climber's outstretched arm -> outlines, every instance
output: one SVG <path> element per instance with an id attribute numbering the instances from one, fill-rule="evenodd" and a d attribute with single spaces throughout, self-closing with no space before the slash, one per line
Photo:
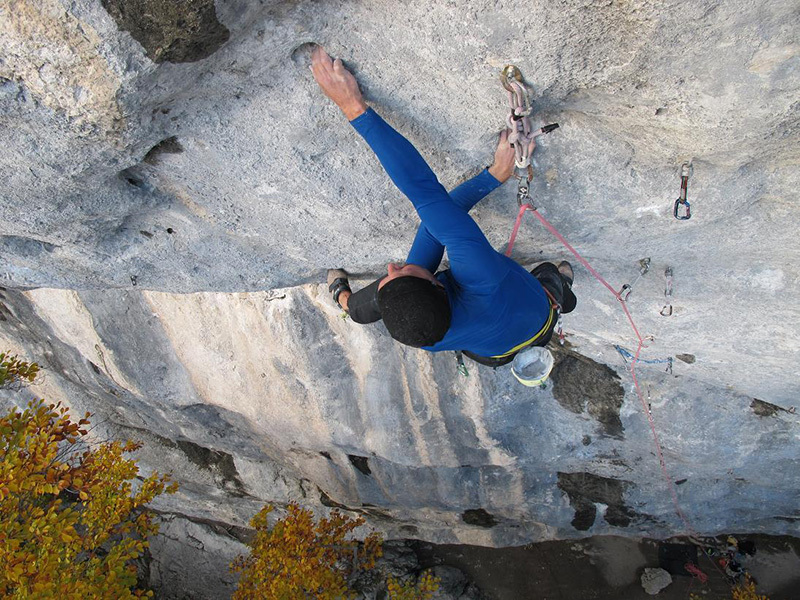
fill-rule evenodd
<path id="1" fill-rule="evenodd" d="M 489 193 L 504 183 L 513 173 L 515 165 L 515 151 L 508 141 L 508 130 L 503 130 L 500 134 L 494 156 L 494 160 L 491 166 L 485 169 L 479 174 L 449 191 L 449 196 L 456 205 L 466 212 L 470 210 Z M 421 266 L 434 273 L 438 270 L 444 251 L 444 245 L 430 233 L 424 224 L 420 224 L 415 238 L 405 262 Z"/>
<path id="2" fill-rule="evenodd" d="M 394 184 L 413 204 L 423 224 L 434 238 L 447 248 L 453 276 L 464 286 L 475 290 L 492 288 L 506 276 L 509 266 L 492 247 L 478 226 L 464 210 L 455 204 L 428 165 L 413 145 L 384 121 L 373 109 L 366 107 L 355 79 L 339 61 L 332 61 L 324 50 L 317 48 L 312 56 L 312 70 L 323 92 L 336 103 L 348 118 L 357 113 L 350 121 L 353 126 L 369 144 Z"/>

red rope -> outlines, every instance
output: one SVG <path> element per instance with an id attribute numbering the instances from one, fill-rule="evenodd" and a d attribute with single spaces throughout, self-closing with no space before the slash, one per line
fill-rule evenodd
<path id="1" fill-rule="evenodd" d="M 684 569 L 693 575 L 693 579 L 696 578 L 704 585 L 708 580 L 708 576 L 696 566 L 691 563 L 687 563 L 684 565 Z"/>
<path id="2" fill-rule="evenodd" d="M 657 454 L 663 475 L 668 485 L 676 513 L 682 521 L 691 535 L 697 535 L 682 510 L 679 503 L 675 485 L 668 472 L 662 449 L 651 412 L 642 393 L 636 376 L 635 367 L 644 344 L 644 341 L 632 317 L 625 301 L 620 295 L 578 252 L 531 204 L 525 204 L 520 207 L 505 255 L 510 256 L 520 227 L 522 218 L 526 210 L 530 210 L 539 221 L 565 246 L 592 275 L 611 292 L 620 303 L 638 340 L 638 345 L 630 369 L 634 387 L 647 417 L 654 441 Z"/>

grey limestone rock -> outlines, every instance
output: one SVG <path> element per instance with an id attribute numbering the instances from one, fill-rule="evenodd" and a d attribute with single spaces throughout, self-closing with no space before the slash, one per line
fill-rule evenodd
<path id="1" fill-rule="evenodd" d="M 666 570 L 659 568 L 645 568 L 641 577 L 642 586 L 647 594 L 652 595 L 656 595 L 662 590 L 672 583 L 672 577 Z"/>
<path id="2" fill-rule="evenodd" d="M 647 416 L 651 413 L 680 505 L 697 532 L 750 531 L 797 535 L 797 365 L 800 361 L 798 202 L 800 155 L 798 4 L 792 0 L 672 2 L 392 2 L 195 0 L 177 3 L 103 0 L 14 0 L 0 21 L 0 344 L 44 364 L 46 377 L 37 389 L 1 393 L 4 404 L 42 395 L 97 414 L 99 434 L 142 438 L 142 469 L 178 472 L 182 491 L 155 504 L 158 511 L 200 519 L 242 528 L 263 503 L 298 501 L 324 514 L 338 505 L 391 537 L 496 546 L 598 534 L 666 536 L 684 530 L 661 472 Z M 470 366 L 470 377 L 458 376 L 452 355 L 433 355 L 394 344 L 380 324 L 364 328 L 342 319 L 322 284 L 327 267 L 345 266 L 360 286 L 405 256 L 419 221 L 405 198 L 392 186 L 369 149 L 316 87 L 307 68 L 310 43 L 322 43 L 354 71 L 369 102 L 417 146 L 446 186 L 454 186 L 489 162 L 508 108 L 497 74 L 506 63 L 516 63 L 532 86 L 535 124 L 561 123 L 535 151 L 533 195 L 539 209 L 616 289 L 637 277 L 639 259 L 650 257 L 651 271 L 638 282 L 628 304 L 646 344 L 636 371 L 644 402 L 638 400 L 622 350 L 636 352 L 636 339 L 614 297 L 574 261 L 579 308 L 564 320 L 566 340 L 547 390 L 523 390 L 506 371 Z M 511 183 L 486 198 L 472 213 L 495 247 L 505 246 L 517 208 Z M 527 216 L 512 256 L 525 265 L 569 257 L 559 242 Z M 695 216 L 680 223 L 671 214 L 683 162 L 693 163 L 688 193 Z M 674 271 L 673 315 L 663 317 L 666 267 Z"/>

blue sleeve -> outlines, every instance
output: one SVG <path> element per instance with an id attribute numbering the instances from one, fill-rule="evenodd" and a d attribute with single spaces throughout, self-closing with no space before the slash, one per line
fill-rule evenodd
<path id="1" fill-rule="evenodd" d="M 467 212 L 489 193 L 501 185 L 499 181 L 489 173 L 488 169 L 484 169 L 480 174 L 464 182 L 449 192 L 452 201 L 463 210 Z M 409 252 L 406 262 L 424 267 L 433 273 L 438 269 L 444 252 L 444 246 L 428 230 L 422 223 L 417 231 L 416 236 Z"/>
<path id="2" fill-rule="evenodd" d="M 385 122 L 372 108 L 350 122 L 357 132 L 365 139 L 375 153 L 387 173 L 399 190 L 410 199 L 428 233 L 447 248 L 453 277 L 462 285 L 477 290 L 495 285 L 506 276 L 509 266 L 492 247 L 478 226 L 462 207 L 456 204 L 438 180 L 433 172 L 412 144 Z"/>
<path id="3" fill-rule="evenodd" d="M 488 194 L 502 184 L 493 176 L 489 172 L 488 167 L 478 175 L 464 182 L 449 192 L 451 199 L 460 207 L 467 212 Z"/>

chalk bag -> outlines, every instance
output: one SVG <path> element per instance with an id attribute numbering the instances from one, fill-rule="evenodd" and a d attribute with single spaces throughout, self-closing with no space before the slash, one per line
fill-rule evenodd
<path id="1" fill-rule="evenodd" d="M 536 387 L 540 386 L 547 380 L 554 365 L 554 360 L 552 354 L 547 348 L 538 346 L 533 346 L 517 353 L 512 362 L 511 371 L 515 378 L 524 385 L 530 387 Z"/>

